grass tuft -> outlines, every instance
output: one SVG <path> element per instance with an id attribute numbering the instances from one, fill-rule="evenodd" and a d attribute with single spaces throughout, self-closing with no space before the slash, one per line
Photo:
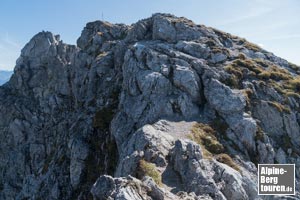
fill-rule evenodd
<path id="1" fill-rule="evenodd" d="M 246 97 L 246 102 L 249 107 L 251 104 L 251 98 L 253 94 L 253 90 L 249 88 L 248 88 L 241 90 L 242 94 Z"/>
<path id="2" fill-rule="evenodd" d="M 200 145 L 202 148 L 203 157 L 207 159 L 211 159 L 211 158 L 215 157 L 217 161 L 221 162 L 233 168 L 238 171 L 240 171 L 240 170 L 239 166 L 235 163 L 229 155 L 224 153 L 225 150 L 223 146 L 217 139 L 215 135 L 216 133 L 215 131 L 210 125 L 201 123 L 197 123 L 192 127 L 191 131 L 192 133 L 189 137 Z M 215 126 L 218 126 L 222 132 L 226 131 L 227 127 L 224 123 L 217 121 L 219 122 L 214 122 Z"/>
<path id="3" fill-rule="evenodd" d="M 206 124 L 198 123 L 194 125 L 191 130 L 191 134 L 187 137 L 192 140 L 199 144 L 202 148 L 204 158 L 211 158 L 213 154 L 216 154 L 224 152 L 224 148 L 222 144 L 220 144 L 215 135 L 215 132 L 213 128 L 212 127 Z"/>
<path id="4" fill-rule="evenodd" d="M 247 59 L 245 60 L 238 59 L 232 62 L 234 63 L 232 63 L 234 66 L 247 68 L 248 69 L 251 71 L 256 72 L 254 73 L 258 74 L 264 71 L 264 70 L 261 66 L 257 65 L 257 63 L 251 60 Z"/>
<path id="5" fill-rule="evenodd" d="M 245 41 L 244 45 L 247 49 L 257 52 L 262 50 L 258 45 L 251 43 L 247 41 Z"/>
<path id="6" fill-rule="evenodd" d="M 293 79 L 291 79 L 284 83 L 283 86 L 284 88 L 292 90 L 295 92 L 300 92 L 300 76 L 298 76 Z"/>
<path id="7" fill-rule="evenodd" d="M 260 73 L 259 72 L 258 77 L 259 79 L 268 80 L 270 79 L 271 75 L 271 73 L 267 71 L 264 71 Z"/>
<path id="8" fill-rule="evenodd" d="M 240 172 L 240 167 L 235 163 L 231 157 L 227 154 L 221 153 L 223 154 L 220 154 L 216 156 L 216 160 L 227 165 L 236 170 Z"/>
<path id="9" fill-rule="evenodd" d="M 255 139 L 256 141 L 259 140 L 263 142 L 264 140 L 264 134 L 262 128 L 259 126 L 257 126 L 256 134 Z"/>
<path id="10" fill-rule="evenodd" d="M 156 169 L 156 166 L 152 163 L 146 161 L 142 159 L 142 160 L 139 161 L 138 168 L 138 177 L 141 178 L 145 176 L 149 176 L 150 177 L 154 180 L 157 185 L 161 186 L 162 184 L 162 180 L 160 172 Z"/>
<path id="11" fill-rule="evenodd" d="M 224 68 L 226 72 L 233 74 L 239 79 L 242 79 L 243 77 L 243 73 L 241 69 L 242 68 L 240 68 L 235 65 L 228 65 Z"/>

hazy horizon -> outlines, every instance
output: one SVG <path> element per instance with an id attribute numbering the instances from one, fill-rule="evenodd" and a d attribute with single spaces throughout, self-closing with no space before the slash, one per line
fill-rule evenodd
<path id="1" fill-rule="evenodd" d="M 300 65 L 300 1 L 294 0 L 255 0 L 251 1 L 241 0 L 214 0 L 210 1 L 194 0 L 181 1 L 175 3 L 171 0 L 166 0 L 162 2 L 158 0 L 147 1 L 145 0 L 129 0 L 125 2 L 93 0 L 88 1 L 78 0 L 62 0 L 44 1 L 30 0 L 22 2 L 15 0 L 4 0 L 0 2 L 0 16 L 2 20 L 2 24 L 0 27 L 0 70 L 12 70 L 23 46 L 37 33 L 44 30 L 59 34 L 64 42 L 71 44 L 75 44 L 84 27 L 87 22 L 98 20 L 103 20 L 115 23 L 122 23 L 129 24 L 134 23 L 141 19 L 149 17 L 154 13 L 160 12 L 173 14 L 177 16 L 183 16 L 192 20 L 196 23 L 216 28 L 235 35 L 245 38 L 249 41 L 257 44 L 269 51 L 293 63 Z"/>

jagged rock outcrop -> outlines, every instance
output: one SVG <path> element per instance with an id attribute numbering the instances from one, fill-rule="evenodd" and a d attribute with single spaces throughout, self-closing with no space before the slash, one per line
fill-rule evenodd
<path id="1" fill-rule="evenodd" d="M 116 24 L 98 21 L 87 24 L 77 42 L 77 46 L 64 44 L 57 35 L 47 32 L 37 33 L 24 48 L 18 60 L 11 80 L 0 88 L 0 199 L 220 199 L 261 199 L 257 194 L 257 163 L 296 163 L 296 188 L 299 188 L 300 144 L 299 112 L 300 68 L 243 39 L 203 25 L 197 25 L 188 19 L 167 14 L 155 14 L 132 25 Z M 276 198 L 268 195 L 264 200 Z M 298 191 L 295 198 L 300 198 Z"/>

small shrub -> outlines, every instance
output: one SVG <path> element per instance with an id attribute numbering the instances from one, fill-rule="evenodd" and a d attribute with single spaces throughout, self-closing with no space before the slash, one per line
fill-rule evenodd
<path id="1" fill-rule="evenodd" d="M 255 139 L 256 140 L 264 141 L 264 134 L 262 129 L 259 125 L 257 128 Z"/>
<path id="2" fill-rule="evenodd" d="M 290 73 L 288 71 L 277 66 L 270 66 L 265 70 L 264 70 L 258 74 L 258 78 L 266 80 L 272 79 L 276 81 L 284 80 L 288 80 L 292 79 L 292 77 Z M 267 66 L 266 62 L 265 65 L 266 66 Z"/>
<path id="3" fill-rule="evenodd" d="M 187 137 L 191 140 L 196 142 L 196 143 L 200 145 L 203 157 L 203 158 L 207 159 L 211 159 L 213 156 L 213 154 L 206 149 L 205 145 L 203 145 L 201 141 L 197 141 L 197 139 L 192 135 L 194 134 L 189 134 Z"/>
<path id="4" fill-rule="evenodd" d="M 235 163 L 231 157 L 227 154 L 221 153 L 223 154 L 220 154 L 216 156 L 216 160 L 227 165 L 236 170 L 240 172 L 240 167 Z"/>
<path id="5" fill-rule="evenodd" d="M 215 54 L 220 53 L 224 54 L 228 56 L 229 56 L 229 51 L 225 48 L 221 48 L 216 46 L 212 46 L 214 47 L 211 47 L 211 52 Z"/>
<path id="6" fill-rule="evenodd" d="M 300 96 L 295 89 L 291 86 L 287 86 L 287 83 L 282 84 L 278 84 L 278 83 L 274 81 L 270 81 L 269 84 L 270 86 L 274 88 L 277 92 L 286 97 L 289 97 L 300 98 Z"/>
<path id="7" fill-rule="evenodd" d="M 284 80 L 288 80 L 291 79 L 291 75 L 287 73 L 283 73 L 278 71 L 269 71 L 273 69 L 267 69 L 269 70 L 262 71 L 262 72 L 258 74 L 258 78 L 266 80 L 272 79 L 276 81 Z"/>
<path id="8" fill-rule="evenodd" d="M 239 88 L 241 80 L 245 78 L 246 70 L 247 68 L 247 74 L 248 78 L 251 77 L 260 79 L 265 81 L 272 82 L 285 81 L 284 84 L 286 89 L 290 89 L 296 91 L 300 91 L 300 76 L 295 78 L 294 79 L 289 71 L 285 69 L 275 65 L 270 62 L 259 59 L 252 59 L 242 58 L 234 60 L 231 64 L 224 67 L 224 70 L 230 74 L 231 76 L 224 81 L 224 83 L 235 88 Z M 279 91 L 282 87 L 281 88 L 277 88 Z"/>
<path id="9" fill-rule="evenodd" d="M 211 39 L 208 39 L 203 42 L 208 46 L 211 47 L 217 46 L 215 41 Z"/>
<path id="10" fill-rule="evenodd" d="M 204 158 L 211 158 L 215 155 L 216 160 L 225 164 L 233 168 L 238 171 L 240 171 L 239 167 L 232 159 L 228 154 L 223 153 L 225 150 L 222 144 L 220 144 L 215 135 L 215 131 L 210 125 L 201 123 L 196 123 L 192 128 L 191 130 L 192 134 L 188 136 L 202 147 L 202 150 Z M 221 132 L 225 132 L 226 131 L 228 127 L 226 123 L 221 121 L 222 120 L 215 120 L 213 123 L 215 127 L 219 127 L 218 128 Z"/>
<path id="11" fill-rule="evenodd" d="M 247 58 L 245 54 L 241 53 L 238 55 L 238 58 L 242 60 L 246 60 Z"/>
<path id="12" fill-rule="evenodd" d="M 227 72 L 233 74 L 239 79 L 242 79 L 243 78 L 243 74 L 241 70 L 242 69 L 236 66 L 230 65 L 228 65 L 223 69 Z"/>
<path id="13" fill-rule="evenodd" d="M 222 153 L 224 150 L 224 148 L 222 144 L 220 144 L 215 135 L 215 131 L 208 125 L 206 124 L 198 123 L 194 125 L 191 130 L 192 134 L 191 134 L 190 138 L 199 144 L 201 144 L 206 149 L 210 152 L 214 154 Z"/>
<path id="14" fill-rule="evenodd" d="M 272 71 L 285 74 L 286 74 L 287 76 L 288 74 L 291 79 L 292 77 L 290 73 L 287 69 L 282 68 L 278 66 L 273 65 L 268 68 L 271 72 Z"/>
<path id="15" fill-rule="evenodd" d="M 257 64 L 265 68 L 268 68 L 270 66 L 270 62 L 267 62 L 267 61 L 263 59 L 262 59 L 257 58 L 253 59 Z"/>
<path id="16" fill-rule="evenodd" d="M 248 107 L 251 103 L 251 97 L 253 94 L 253 90 L 249 88 L 241 90 L 242 94 L 246 97 L 246 100 Z"/>
<path id="17" fill-rule="evenodd" d="M 247 68 L 251 71 L 256 72 L 254 73 L 258 74 L 264 71 L 264 69 L 258 65 L 253 61 L 248 59 L 244 60 L 243 60 L 238 59 L 234 61 L 233 64 L 233 65 Z"/>
<path id="18" fill-rule="evenodd" d="M 264 71 L 258 74 L 258 78 L 262 79 L 267 80 L 271 77 L 271 73 L 267 71 Z"/>
<path id="19" fill-rule="evenodd" d="M 156 169 L 156 166 L 152 163 L 150 163 L 142 159 L 142 160 L 139 161 L 138 168 L 138 178 L 143 178 L 141 177 L 147 176 L 151 177 L 155 182 L 157 184 L 160 186 L 162 185 L 162 180 L 160 172 Z"/>
<path id="20" fill-rule="evenodd" d="M 268 85 L 272 87 L 278 92 L 281 94 L 285 94 L 284 87 L 283 89 L 282 85 L 280 85 L 276 82 L 272 80 L 270 80 L 268 84 Z"/>
<path id="21" fill-rule="evenodd" d="M 211 52 L 215 54 L 218 53 L 223 53 L 222 49 L 216 46 L 211 48 Z"/>
<path id="22" fill-rule="evenodd" d="M 231 75 L 231 76 L 223 81 L 224 84 L 232 88 L 239 89 L 240 87 L 240 81 L 235 75 Z"/>
<path id="23" fill-rule="evenodd" d="M 300 76 L 297 77 L 291 80 L 289 80 L 283 84 L 283 87 L 287 89 L 294 90 L 292 91 L 299 92 L 300 90 Z"/>
<path id="24" fill-rule="evenodd" d="M 291 79 L 291 75 L 289 74 L 284 73 L 280 72 L 273 72 L 275 71 L 271 72 L 271 74 L 270 78 L 274 80 L 287 80 Z"/>

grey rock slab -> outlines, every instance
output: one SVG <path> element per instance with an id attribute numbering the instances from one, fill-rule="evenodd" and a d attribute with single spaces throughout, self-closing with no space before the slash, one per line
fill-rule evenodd
<path id="1" fill-rule="evenodd" d="M 245 96 L 240 92 L 236 90 L 232 90 L 227 86 L 218 81 L 218 80 L 214 79 L 208 80 L 210 79 L 207 79 L 203 80 L 205 86 L 204 89 L 204 93 L 206 98 L 212 107 L 219 112 L 223 114 L 229 114 L 241 112 L 243 111 L 246 105 L 246 103 Z"/>

